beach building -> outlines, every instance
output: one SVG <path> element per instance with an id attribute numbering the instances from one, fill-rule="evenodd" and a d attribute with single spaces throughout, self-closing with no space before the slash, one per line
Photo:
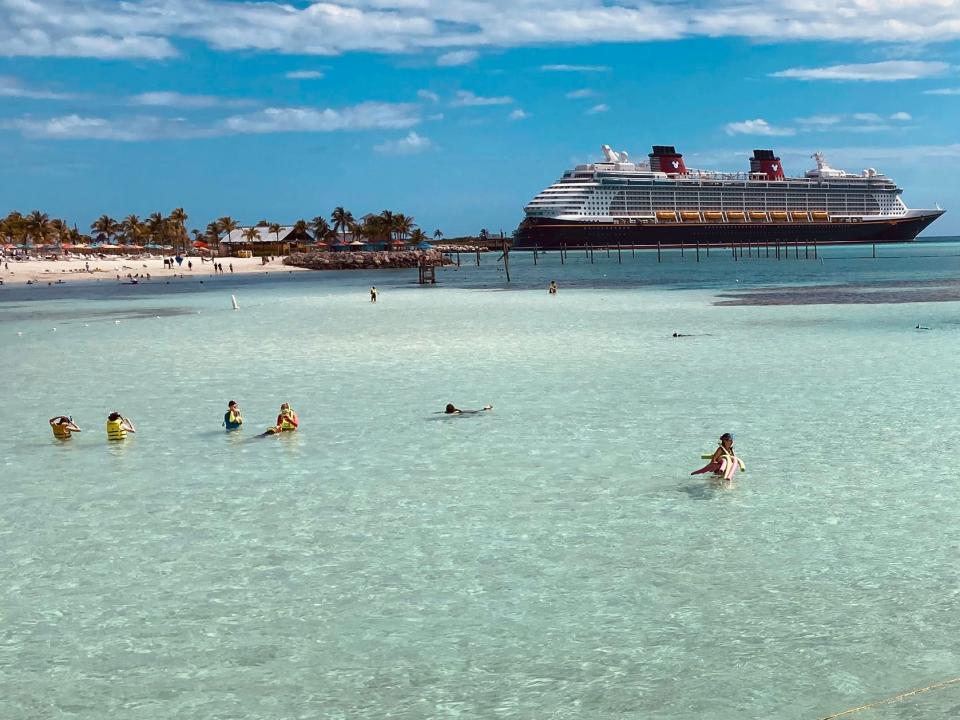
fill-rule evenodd
<path id="1" fill-rule="evenodd" d="M 271 232 L 269 226 L 258 226 L 238 227 L 219 241 L 220 255 L 231 256 L 259 256 L 282 255 L 292 251 L 311 249 L 315 246 L 313 238 L 307 231 L 299 231 L 292 226 L 281 226 L 277 232 Z"/>

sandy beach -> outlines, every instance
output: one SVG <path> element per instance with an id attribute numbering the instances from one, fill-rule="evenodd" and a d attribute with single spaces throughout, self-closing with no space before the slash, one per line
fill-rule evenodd
<path id="1" fill-rule="evenodd" d="M 157 256 L 141 257 L 75 258 L 54 260 L 33 258 L 17 260 L 6 258 L 0 261 L 0 279 L 6 285 L 89 282 L 94 281 L 113 281 L 129 282 L 129 275 L 145 282 L 176 276 L 206 276 L 215 274 L 214 266 L 210 259 L 202 263 L 199 257 L 184 258 L 182 265 L 174 271 L 164 267 L 164 258 Z M 260 257 L 250 258 L 225 257 L 216 260 L 223 265 L 224 275 L 302 272 L 302 268 L 283 265 L 283 257 L 278 256 L 264 266 Z"/>

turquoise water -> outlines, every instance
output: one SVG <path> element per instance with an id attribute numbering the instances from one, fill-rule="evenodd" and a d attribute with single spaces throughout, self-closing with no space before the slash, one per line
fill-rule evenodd
<path id="1" fill-rule="evenodd" d="M 578 258 L 512 256 L 510 290 L 493 262 L 442 271 L 439 287 L 412 287 L 413 271 L 298 275 L 157 286 L 3 288 L 0 297 L 0 363 L 6 379 L 0 398 L 0 718 L 813 718 L 959 675 L 960 507 L 956 421 L 960 316 L 956 302 L 915 302 L 954 291 L 960 277 L 960 244 L 884 248 L 878 260 L 859 257 L 870 249 L 830 250 L 824 262 L 664 256 Z M 846 297 L 876 292 L 894 303 L 717 305 L 726 295 L 778 285 L 785 302 L 807 302 L 823 283 L 841 283 Z M 689 474 L 723 431 L 733 432 L 748 469 L 729 489 Z M 863 718 L 930 718 L 958 713 L 960 685 L 859 714 Z M 303 428 L 297 434 L 254 440 L 286 400 L 298 410 Z M 107 445 L 102 422 L 114 408 L 133 418 L 140 432 L 122 445 Z M 46 420 L 70 412 L 85 431 L 65 444 L 53 441 Z M 227 434 L 218 426 L 228 399 L 239 401 L 248 421 L 243 433 Z M 496 409 L 477 417 L 447 418 L 433 414 L 447 403 Z M 377 306 L 366 301 L 369 284 L 381 288 Z M 545 294 L 549 278 L 561 285 L 557 298 Z"/>

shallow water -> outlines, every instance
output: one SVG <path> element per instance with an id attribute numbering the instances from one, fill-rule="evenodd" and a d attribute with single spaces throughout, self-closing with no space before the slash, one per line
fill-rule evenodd
<path id="1" fill-rule="evenodd" d="M 883 249 L 887 259 L 852 258 L 870 249 L 836 250 L 820 261 L 677 257 L 574 258 L 513 256 L 509 291 L 490 254 L 476 267 L 444 270 L 439 287 L 411 287 L 412 272 L 318 274 L 161 286 L 4 288 L 0 300 L 0 362 L 7 376 L 0 406 L 0 718 L 624 718 L 814 718 L 960 674 L 957 603 L 960 582 L 955 413 L 960 320 L 955 302 L 716 306 L 744 289 L 878 283 L 883 293 L 914 289 L 915 280 L 960 278 L 960 246 L 945 243 Z M 723 430 L 733 432 L 748 469 L 729 489 L 689 475 Z M 960 687 L 954 686 L 859 715 L 866 718 L 927 718 L 957 713 Z M 285 399 L 299 411 L 303 428 L 295 435 L 254 440 Z M 106 444 L 102 420 L 114 408 L 133 418 L 140 432 L 120 446 Z M 54 443 L 45 421 L 59 412 L 71 413 L 85 431 L 66 443 Z M 239 400 L 248 421 L 242 433 L 224 434 L 218 425 L 228 399 Z M 433 414 L 447 402 L 495 411 L 458 419 Z M 365 301 L 370 283 L 381 289 L 378 305 Z M 552 277 L 561 285 L 557 298 L 544 292 Z"/>

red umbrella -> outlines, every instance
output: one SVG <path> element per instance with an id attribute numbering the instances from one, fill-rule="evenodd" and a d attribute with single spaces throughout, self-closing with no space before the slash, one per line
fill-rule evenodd
<path id="1" fill-rule="evenodd" d="M 193 247 L 198 248 L 204 248 L 204 249 L 208 247 L 207 243 L 198 240 L 193 243 Z"/>

